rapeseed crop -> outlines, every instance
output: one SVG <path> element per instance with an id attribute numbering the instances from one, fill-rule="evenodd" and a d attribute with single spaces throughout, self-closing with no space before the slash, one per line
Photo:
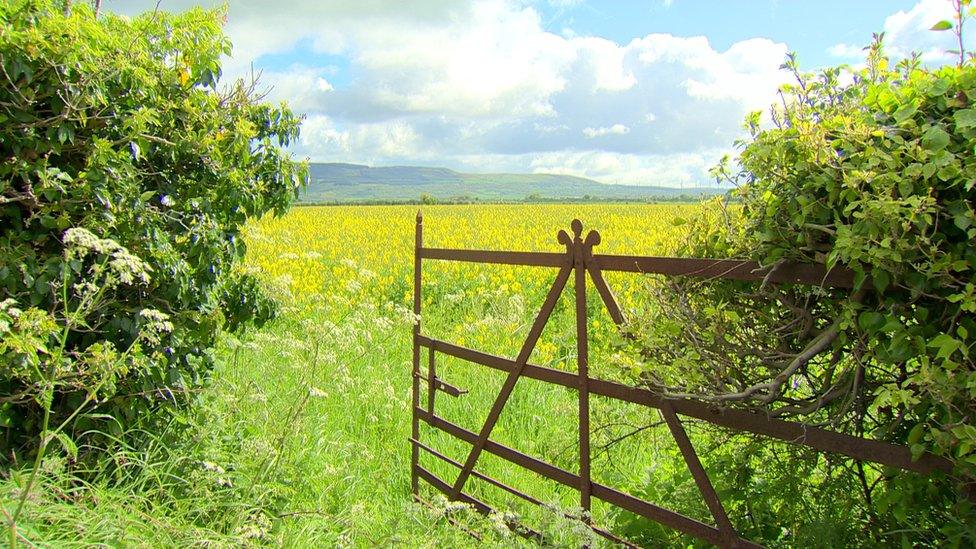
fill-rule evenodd
<path id="1" fill-rule="evenodd" d="M 318 295 L 328 295 L 365 269 L 371 272 L 369 284 L 360 288 L 359 296 L 410 303 L 409 293 L 392 291 L 411 284 L 416 206 L 323 206 L 297 208 L 282 219 L 268 218 L 251 226 L 246 235 L 249 263 L 266 276 L 274 279 L 298 301 L 314 301 Z M 683 230 L 671 222 L 698 207 L 689 205 L 591 205 L 486 205 L 428 206 L 423 208 L 425 245 L 430 247 L 533 251 L 561 251 L 555 233 L 560 229 L 567 229 L 572 218 L 581 218 L 586 229 L 598 229 L 605 238 L 598 250 L 605 253 L 665 255 L 672 251 Z M 520 268 L 499 266 L 484 270 L 479 277 L 485 284 L 518 293 L 527 285 L 533 287 L 548 274 L 543 270 L 519 272 Z M 433 267 L 435 278 L 425 277 L 436 286 L 461 283 L 452 279 L 463 270 L 463 266 L 439 264 Z"/>

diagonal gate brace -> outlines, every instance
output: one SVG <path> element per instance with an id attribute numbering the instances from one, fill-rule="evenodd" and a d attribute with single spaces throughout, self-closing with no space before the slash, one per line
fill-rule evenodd
<path id="1" fill-rule="evenodd" d="M 467 458 L 452 488 L 453 497 L 458 498 L 479 457 L 527 362 L 566 284 L 573 269 L 571 265 L 567 265 L 560 270 L 547 296 L 540 312 L 536 318 L 523 345 L 517 357 L 515 365 L 506 379 Z M 560 231 L 560 241 L 565 236 L 567 247 L 571 246 L 566 232 Z M 567 261 L 572 261 L 570 255 Z"/>

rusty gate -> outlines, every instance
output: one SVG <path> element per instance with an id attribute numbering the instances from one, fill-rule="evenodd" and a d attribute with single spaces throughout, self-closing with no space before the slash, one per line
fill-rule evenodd
<path id="1" fill-rule="evenodd" d="M 588 513 L 592 497 L 721 547 L 760 547 L 736 533 L 678 416 L 685 416 L 737 431 L 753 433 L 822 451 L 920 473 L 952 470 L 949 460 L 926 453 L 913 461 L 909 447 L 852 436 L 744 410 L 718 409 L 700 401 L 666 398 L 648 390 L 590 377 L 588 371 L 588 341 L 586 299 L 587 274 L 614 323 L 621 327 L 626 320 L 602 274 L 606 271 L 813 285 L 840 288 L 853 287 L 853 272 L 814 264 L 779 264 L 774 271 L 750 261 L 594 254 L 592 249 L 601 242 L 599 232 L 590 230 L 584 238 L 580 220 L 571 221 L 572 235 L 560 230 L 556 238 L 566 251 L 554 253 L 431 248 L 423 246 L 423 219 L 418 211 L 416 230 L 413 312 L 421 315 L 423 260 L 437 260 L 538 267 L 557 269 L 555 279 L 518 353 L 514 360 L 424 336 L 419 321 L 413 326 L 412 443 L 411 470 L 412 492 L 418 501 L 420 478 L 453 500 L 465 502 L 486 515 L 494 510 L 486 503 L 463 491 L 467 481 L 472 476 L 535 504 L 542 504 L 536 498 L 475 470 L 480 454 L 485 451 L 579 492 L 581 508 Z M 715 524 L 708 524 L 592 480 L 590 469 L 590 394 L 659 409 Z M 494 428 L 520 376 L 576 390 L 579 404 L 579 464 L 577 472 L 565 470 L 489 439 Z M 435 354 L 439 353 L 505 372 L 507 376 L 478 434 L 436 415 L 434 394 L 439 391 L 458 397 L 462 391 L 437 377 Z M 572 276 L 575 295 L 577 374 L 528 364 L 529 358 L 559 298 Z M 420 440 L 420 421 L 472 445 L 464 463 L 453 460 Z M 421 450 L 461 470 L 453 483 L 438 477 L 418 463 Z M 591 522 L 592 531 L 617 544 L 634 545 Z M 427 383 L 426 408 L 420 406 L 421 382 Z M 428 349 L 427 372 L 422 371 L 421 348 Z M 527 528 L 520 528 L 522 534 L 540 535 Z"/>

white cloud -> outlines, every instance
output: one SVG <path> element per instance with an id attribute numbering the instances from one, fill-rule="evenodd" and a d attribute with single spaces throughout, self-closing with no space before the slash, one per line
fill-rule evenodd
<path id="1" fill-rule="evenodd" d="M 624 135 L 630 132 L 630 128 L 622 124 L 617 123 L 611 126 L 595 128 L 589 127 L 583 129 L 582 132 L 586 137 L 591 138 L 599 137 L 609 135 Z"/>
<path id="2" fill-rule="evenodd" d="M 933 25 L 942 20 L 951 20 L 953 16 L 952 2 L 946 0 L 921 0 L 908 11 L 898 11 L 886 18 L 884 25 L 887 51 L 897 57 L 907 57 L 914 51 L 922 54 L 923 60 L 931 62 L 947 61 L 954 57 L 946 51 L 956 47 L 953 33 L 944 31 L 940 32 L 930 30 Z"/>
<path id="3" fill-rule="evenodd" d="M 566 41 L 575 48 L 581 63 L 583 70 L 592 74 L 594 91 L 623 91 L 632 88 L 637 82 L 634 73 L 625 66 L 628 50 L 609 40 L 596 37 L 573 37 Z"/>
<path id="4" fill-rule="evenodd" d="M 885 53 L 896 59 L 906 58 L 915 53 L 920 54 L 922 62 L 932 65 L 938 65 L 955 62 L 957 55 L 949 51 L 958 49 L 957 37 L 950 31 L 931 31 L 932 26 L 943 20 L 954 21 L 954 11 L 950 0 L 920 0 L 910 9 L 897 11 L 887 17 L 883 24 Z M 838 43 L 828 49 L 828 53 L 838 58 L 864 62 L 866 54 L 864 47 L 845 43 Z M 966 39 L 966 50 L 972 49 L 971 40 Z"/>
<path id="5" fill-rule="evenodd" d="M 422 145 L 420 136 L 410 123 L 401 120 L 355 125 L 350 128 L 342 129 L 326 115 L 311 115 L 304 121 L 300 143 L 301 147 L 310 154 L 319 157 L 323 160 L 336 161 L 347 159 L 352 155 L 358 155 L 368 152 L 369 157 L 360 157 L 360 161 L 382 161 L 388 159 L 416 156 L 420 153 Z"/>
<path id="6" fill-rule="evenodd" d="M 537 173 L 557 173 L 592 178 L 610 183 L 634 185 L 649 185 L 679 187 L 688 187 L 714 184 L 708 174 L 708 170 L 715 165 L 726 151 L 720 148 L 694 152 L 663 155 L 636 155 L 594 151 L 549 153 L 534 157 L 531 162 L 532 170 Z"/>
<path id="7" fill-rule="evenodd" d="M 864 59 L 864 49 L 862 46 L 858 46 L 845 43 L 839 43 L 832 46 L 827 50 L 829 54 L 835 57 L 847 59 Z"/>
<path id="8" fill-rule="evenodd" d="M 706 182 L 706 168 L 741 135 L 740 122 L 747 111 L 768 106 L 785 75 L 779 70 L 787 45 L 760 38 L 737 42 L 723 52 L 714 48 L 706 38 L 651 34 L 622 44 L 604 38 L 547 32 L 533 3 L 526 0 L 423 0 L 416 2 L 329 2 L 297 0 L 287 3 L 239 0 L 230 4 L 227 28 L 236 50 L 225 71 L 230 77 L 242 73 L 254 61 L 260 68 L 263 55 L 276 54 L 300 60 L 296 64 L 264 73 L 263 82 L 273 87 L 271 99 L 284 99 L 307 117 L 296 151 L 315 160 L 375 163 L 433 163 L 479 171 L 556 171 L 627 183 Z M 163 0 L 163 9 L 179 9 L 193 0 Z M 124 2 L 105 0 L 110 9 Z"/>
<path id="9" fill-rule="evenodd" d="M 268 99 L 276 101 L 286 101 L 295 110 L 304 112 L 313 111 L 319 107 L 328 94 L 333 91 L 334 87 L 327 79 L 331 71 L 326 68 L 312 68 L 296 65 L 284 71 L 265 71 L 260 74 L 260 87 L 269 89 Z"/>

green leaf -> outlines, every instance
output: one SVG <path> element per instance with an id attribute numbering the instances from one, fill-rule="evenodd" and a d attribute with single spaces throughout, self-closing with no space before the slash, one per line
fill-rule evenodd
<path id="1" fill-rule="evenodd" d="M 903 122 L 908 119 L 913 117 L 918 110 L 918 106 L 914 103 L 910 103 L 901 107 L 897 110 L 895 112 L 893 116 L 896 122 L 899 123 Z"/>
<path id="2" fill-rule="evenodd" d="M 898 184 L 898 189 L 900 197 L 904 198 L 910 196 L 914 193 L 914 186 L 911 181 L 906 179 L 902 179 Z"/>
<path id="3" fill-rule="evenodd" d="M 950 21 L 946 20 L 941 20 L 931 27 L 930 30 L 937 31 L 943 31 L 952 29 L 953 25 Z"/>
<path id="4" fill-rule="evenodd" d="M 944 149 L 950 143 L 950 135 L 938 125 L 934 125 L 926 130 L 922 137 L 922 144 L 928 149 L 932 151 L 939 151 Z"/>
<path id="5" fill-rule="evenodd" d="M 935 97 L 943 95 L 948 91 L 949 87 L 949 82 L 944 78 L 938 78 L 931 82 L 926 91 L 926 94 L 930 97 Z"/>
<path id="6" fill-rule="evenodd" d="M 929 341 L 927 346 L 931 348 L 937 348 L 937 358 L 948 358 L 961 347 L 962 343 L 958 340 L 947 334 L 940 334 L 930 341 Z"/>
<path id="7" fill-rule="evenodd" d="M 150 190 L 151 191 L 146 191 L 140 194 L 140 201 L 145 202 L 151 199 L 156 193 L 156 191 Z"/>
<path id="8" fill-rule="evenodd" d="M 964 214 L 959 214 L 953 217 L 953 219 L 955 226 L 962 230 L 966 230 L 971 226 L 973 219 L 971 215 L 963 213 Z"/>
<path id="9" fill-rule="evenodd" d="M 59 431 L 53 435 L 61 444 L 67 454 L 73 459 L 77 459 L 78 453 L 78 448 L 74 441 L 64 433 Z"/>
<path id="10" fill-rule="evenodd" d="M 74 134 L 73 130 L 69 124 L 65 123 L 59 126 L 57 133 L 59 142 L 63 144 L 69 141 L 73 141 Z"/>
<path id="11" fill-rule="evenodd" d="M 878 292 L 883 292 L 888 287 L 890 280 L 889 274 L 885 271 L 881 270 L 876 271 L 871 273 L 871 276 L 874 287 L 876 288 Z"/>
<path id="12" fill-rule="evenodd" d="M 924 433 L 924 424 L 916 424 L 910 431 L 908 435 L 907 440 L 908 444 L 913 445 L 919 442 L 921 438 Z"/>
<path id="13" fill-rule="evenodd" d="M 882 327 L 885 323 L 885 315 L 875 311 L 865 311 L 859 316 L 858 321 L 859 326 L 865 331 L 875 331 Z"/>
<path id="14" fill-rule="evenodd" d="M 13 405 L 8 402 L 4 402 L 0 407 L 0 427 L 7 428 L 13 426 L 15 421 L 14 416 Z"/>
<path id="15" fill-rule="evenodd" d="M 969 108 L 971 109 L 964 109 L 956 111 L 953 116 L 955 123 L 957 129 L 963 129 L 976 127 L 976 109 Z"/>

